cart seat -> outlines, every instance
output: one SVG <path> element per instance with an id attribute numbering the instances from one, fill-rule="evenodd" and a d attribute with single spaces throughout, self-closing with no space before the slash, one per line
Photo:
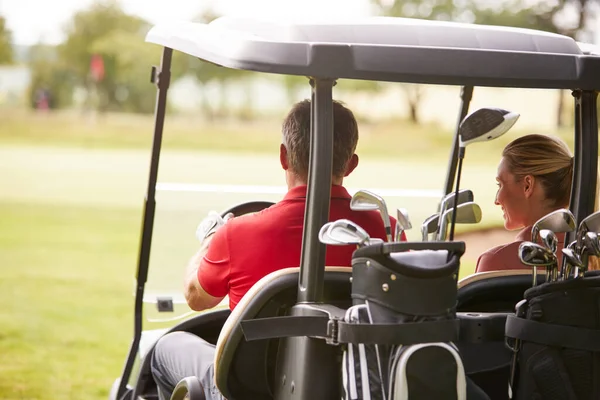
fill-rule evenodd
<path id="1" fill-rule="evenodd" d="M 515 305 L 522 299 L 526 290 L 532 287 L 532 271 L 525 269 L 509 270 L 491 271 L 476 273 L 462 279 L 458 282 L 457 311 L 462 312 L 514 312 Z M 538 270 L 537 278 L 539 285 L 545 281 L 545 275 Z"/>
<path id="2" fill-rule="evenodd" d="M 260 340 L 248 342 L 244 338 L 240 322 L 246 320 L 286 315 L 296 303 L 299 278 L 299 268 L 288 268 L 273 272 L 259 280 L 243 297 L 226 321 L 217 340 L 214 367 L 215 381 L 218 388 L 225 398 L 232 400 L 250 399 L 255 400 L 272 399 L 272 391 L 279 340 Z M 351 283 L 352 269 L 348 267 L 325 267 L 323 301 L 341 308 L 351 307 Z"/>

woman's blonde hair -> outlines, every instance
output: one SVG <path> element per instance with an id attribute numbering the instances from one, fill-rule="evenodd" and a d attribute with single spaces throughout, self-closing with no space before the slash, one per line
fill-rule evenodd
<path id="1" fill-rule="evenodd" d="M 509 170 L 518 180 L 528 175 L 532 175 L 541 183 L 547 200 L 551 202 L 551 206 L 558 207 L 564 207 L 569 205 L 572 182 L 573 168 L 573 158 L 567 145 L 561 140 L 557 138 L 538 134 L 531 134 L 515 139 L 504 148 L 502 155 L 507 163 Z"/>
<path id="2" fill-rule="evenodd" d="M 566 144 L 558 138 L 537 134 L 531 134 L 519 138 L 507 145 L 503 151 L 502 155 L 505 159 L 511 172 L 518 180 L 528 175 L 532 175 L 540 181 L 547 199 L 552 202 L 553 207 L 565 207 L 569 205 L 573 171 L 573 158 Z M 600 270 L 600 258 L 589 256 L 588 270 Z M 599 209 L 600 173 L 599 175 L 596 189 L 595 210 Z"/>

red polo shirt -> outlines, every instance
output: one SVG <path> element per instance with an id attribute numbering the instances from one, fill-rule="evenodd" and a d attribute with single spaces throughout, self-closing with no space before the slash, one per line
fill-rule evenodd
<path id="1" fill-rule="evenodd" d="M 258 213 L 233 218 L 215 233 L 206 254 L 200 264 L 198 271 L 198 279 L 203 289 L 212 297 L 223 297 L 229 294 L 230 308 L 233 309 L 246 292 L 260 279 L 270 273 L 280 269 L 300 266 L 301 248 L 307 186 L 300 186 L 290 190 L 280 202 Z M 386 239 L 385 230 L 379 211 L 354 211 L 350 209 L 351 197 L 343 186 L 333 185 L 331 190 L 330 221 L 341 219 L 349 219 L 364 228 L 371 237 Z M 326 259 L 326 266 L 351 266 L 352 253 L 357 248 L 353 245 L 346 246 L 327 246 Z M 392 218 L 392 233 L 397 222 Z M 407 237 L 403 234 L 401 240 L 405 241 Z"/>

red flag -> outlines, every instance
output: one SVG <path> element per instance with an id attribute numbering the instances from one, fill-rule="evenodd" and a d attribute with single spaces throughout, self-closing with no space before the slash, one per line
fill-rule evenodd
<path id="1" fill-rule="evenodd" d="M 92 79 L 98 82 L 102 80 L 104 76 L 105 71 L 104 68 L 104 64 L 102 56 L 97 54 L 94 54 L 91 59 L 90 66 L 90 70 L 92 78 Z"/>

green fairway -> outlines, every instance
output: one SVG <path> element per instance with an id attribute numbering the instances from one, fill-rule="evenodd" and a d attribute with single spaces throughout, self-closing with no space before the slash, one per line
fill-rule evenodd
<path id="1" fill-rule="evenodd" d="M 136 265 L 141 218 L 150 154 L 150 131 L 128 131 L 131 120 L 105 122 L 108 137 L 101 136 L 98 126 L 65 129 L 70 119 L 36 117 L 27 123 L 13 118 L 8 122 L 19 134 L 5 130 L 7 125 L 0 125 L 0 207 L 0 297 L 5 310 L 0 316 L 0 399 L 105 399 L 114 379 L 119 376 L 132 334 L 133 278 Z M 284 176 L 279 164 L 277 150 L 279 138 L 277 134 L 257 134 L 254 128 L 243 132 L 258 135 L 251 139 L 238 132 L 225 139 L 214 132 L 214 144 L 190 137 L 182 124 L 174 139 L 165 139 L 166 145 L 159 171 L 159 183 L 284 186 Z M 240 202 L 252 200 L 280 200 L 282 194 L 158 191 L 156 220 L 148 292 L 179 292 L 184 265 L 197 245 L 194 232 L 198 223 L 209 210 L 221 210 Z M 360 166 L 344 183 L 351 189 L 368 188 L 441 191 L 444 183 L 448 149 L 436 133 L 424 141 L 393 138 L 389 125 L 385 134 L 367 128 L 359 146 Z M 461 188 L 472 188 L 485 216 L 480 226 L 496 226 L 501 220 L 500 211 L 493 204 L 495 189 L 495 169 L 501 147 L 482 145 L 467 154 Z M 420 240 L 420 223 L 437 209 L 438 197 L 385 196 L 391 213 L 398 207 L 408 208 L 414 228 L 407 232 L 410 240 Z M 461 276 L 468 275 L 474 268 L 474 259 L 464 259 Z M 150 118 L 135 119 L 145 128 L 151 129 Z M 124 126 L 121 131 L 113 129 L 120 124 Z M 201 145 L 209 146 L 207 150 L 199 151 Z"/>

